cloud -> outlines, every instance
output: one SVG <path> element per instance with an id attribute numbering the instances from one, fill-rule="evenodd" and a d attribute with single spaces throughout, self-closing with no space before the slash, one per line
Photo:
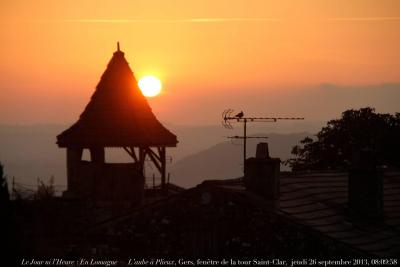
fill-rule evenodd
<path id="1" fill-rule="evenodd" d="M 84 19 L 72 19 L 40 20 L 33 20 L 34 22 L 53 23 L 51 22 L 66 23 L 113 23 L 118 24 L 141 23 L 219 23 L 242 22 L 295 22 L 300 19 L 275 18 L 261 17 L 256 18 L 242 17 L 233 17 L 229 18 L 223 17 L 217 18 L 207 17 L 205 18 L 193 18 L 171 19 L 90 19 L 92 18 Z M 400 17 L 336 17 L 332 18 L 308 19 L 301 19 L 301 21 L 308 22 L 353 22 L 369 22 L 396 21 L 400 21 Z"/>
<path id="2" fill-rule="evenodd" d="M 346 17 L 342 18 L 338 17 L 339 18 L 328 18 L 324 20 L 331 21 L 400 21 L 400 17 Z"/>

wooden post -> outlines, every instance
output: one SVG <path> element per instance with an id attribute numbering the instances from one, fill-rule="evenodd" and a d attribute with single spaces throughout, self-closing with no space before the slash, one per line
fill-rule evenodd
<path id="1" fill-rule="evenodd" d="M 104 163 L 105 161 L 105 151 L 104 147 L 93 147 L 88 150 L 90 150 L 91 162 L 96 163 Z"/>
<path id="2" fill-rule="evenodd" d="M 161 169 L 161 185 L 163 189 L 165 189 L 166 181 L 166 149 L 165 147 L 161 147 L 159 151 L 160 151 Z"/>
<path id="3" fill-rule="evenodd" d="M 69 147 L 67 147 L 67 191 L 78 191 L 79 189 L 79 182 L 76 180 L 80 177 L 77 177 L 77 168 L 82 158 L 83 150 L 83 148 Z"/>
<path id="4" fill-rule="evenodd" d="M 144 177 L 144 165 L 146 154 L 146 149 L 142 147 L 139 147 L 139 160 L 141 171 Z"/>

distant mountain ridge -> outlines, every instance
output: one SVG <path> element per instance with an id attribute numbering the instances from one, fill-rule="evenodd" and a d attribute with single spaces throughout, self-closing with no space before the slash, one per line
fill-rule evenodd
<path id="1" fill-rule="evenodd" d="M 216 144 L 207 149 L 185 157 L 174 164 L 169 168 L 172 176 L 172 181 L 177 184 L 186 187 L 191 187 L 207 179 L 226 179 L 239 177 L 243 175 L 243 148 L 242 141 L 234 141 L 232 142 L 227 141 Z M 306 136 L 311 136 L 312 134 L 304 132 L 303 133 L 283 134 L 257 134 L 254 136 L 268 136 L 267 140 L 259 139 L 248 139 L 247 146 L 247 158 L 254 157 L 257 143 L 262 142 L 268 142 L 269 146 L 270 157 L 279 157 L 282 161 L 291 157 L 291 148 Z M 288 170 L 288 167 L 281 165 L 281 170 Z"/>
<path id="2" fill-rule="evenodd" d="M 171 174 L 171 182 L 184 186 L 193 186 L 204 179 L 217 178 L 229 178 L 241 175 L 242 145 L 232 145 L 225 137 L 232 135 L 241 135 L 242 128 L 238 125 L 234 130 L 228 130 L 219 125 L 205 126 L 194 126 L 170 125 L 166 124 L 169 129 L 178 136 L 178 147 L 167 149 L 167 155 L 173 158 L 168 164 L 168 170 Z M 66 160 L 65 149 L 60 149 L 56 144 L 56 136 L 68 127 L 68 125 L 39 124 L 41 125 L 0 125 L 0 161 L 4 166 L 4 170 L 11 186 L 11 181 L 14 176 L 17 182 L 29 185 L 37 185 L 37 177 L 46 181 L 53 175 L 55 179 L 55 184 L 66 186 Z M 293 145 L 305 136 L 311 134 L 303 133 L 297 134 L 269 134 L 269 139 L 271 155 L 275 157 L 287 158 Z M 106 153 L 106 160 L 113 162 L 124 162 L 130 159 L 122 149 L 108 149 Z M 256 127 L 249 127 L 249 133 L 259 132 L 263 134 L 275 129 L 271 124 L 266 128 Z M 254 155 L 255 141 L 249 141 L 248 157 Z M 285 128 L 285 132 L 292 128 L 303 129 L 304 125 L 293 127 Z M 214 162 L 218 162 L 219 166 L 213 166 Z M 83 155 L 87 158 L 87 153 Z"/>

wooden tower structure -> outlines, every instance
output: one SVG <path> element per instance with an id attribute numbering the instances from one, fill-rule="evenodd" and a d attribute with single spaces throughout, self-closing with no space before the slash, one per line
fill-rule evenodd
<path id="1" fill-rule="evenodd" d="M 77 196 L 93 196 L 108 199 L 121 198 L 122 193 L 117 191 L 125 191 L 127 196 L 131 196 L 133 191 L 137 191 L 139 195 L 143 193 L 144 187 L 144 165 L 146 158 L 150 159 L 155 165 L 161 176 L 161 186 L 165 189 L 166 181 L 166 148 L 177 146 L 177 137 L 162 125 L 154 115 L 146 99 L 141 92 L 136 79 L 118 44 L 117 50 L 113 55 L 90 100 L 77 122 L 56 137 L 58 146 L 67 149 L 67 169 L 68 189 L 65 193 Z M 132 163 L 105 163 L 105 148 L 122 148 L 132 157 Z M 82 161 L 83 149 L 89 149 L 91 161 Z"/>

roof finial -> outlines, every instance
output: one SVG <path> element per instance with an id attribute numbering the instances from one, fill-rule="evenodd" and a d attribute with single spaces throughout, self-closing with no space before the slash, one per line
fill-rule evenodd
<path id="1" fill-rule="evenodd" d="M 120 49 L 120 45 L 118 40 L 117 45 L 117 50 L 119 53 Z"/>

